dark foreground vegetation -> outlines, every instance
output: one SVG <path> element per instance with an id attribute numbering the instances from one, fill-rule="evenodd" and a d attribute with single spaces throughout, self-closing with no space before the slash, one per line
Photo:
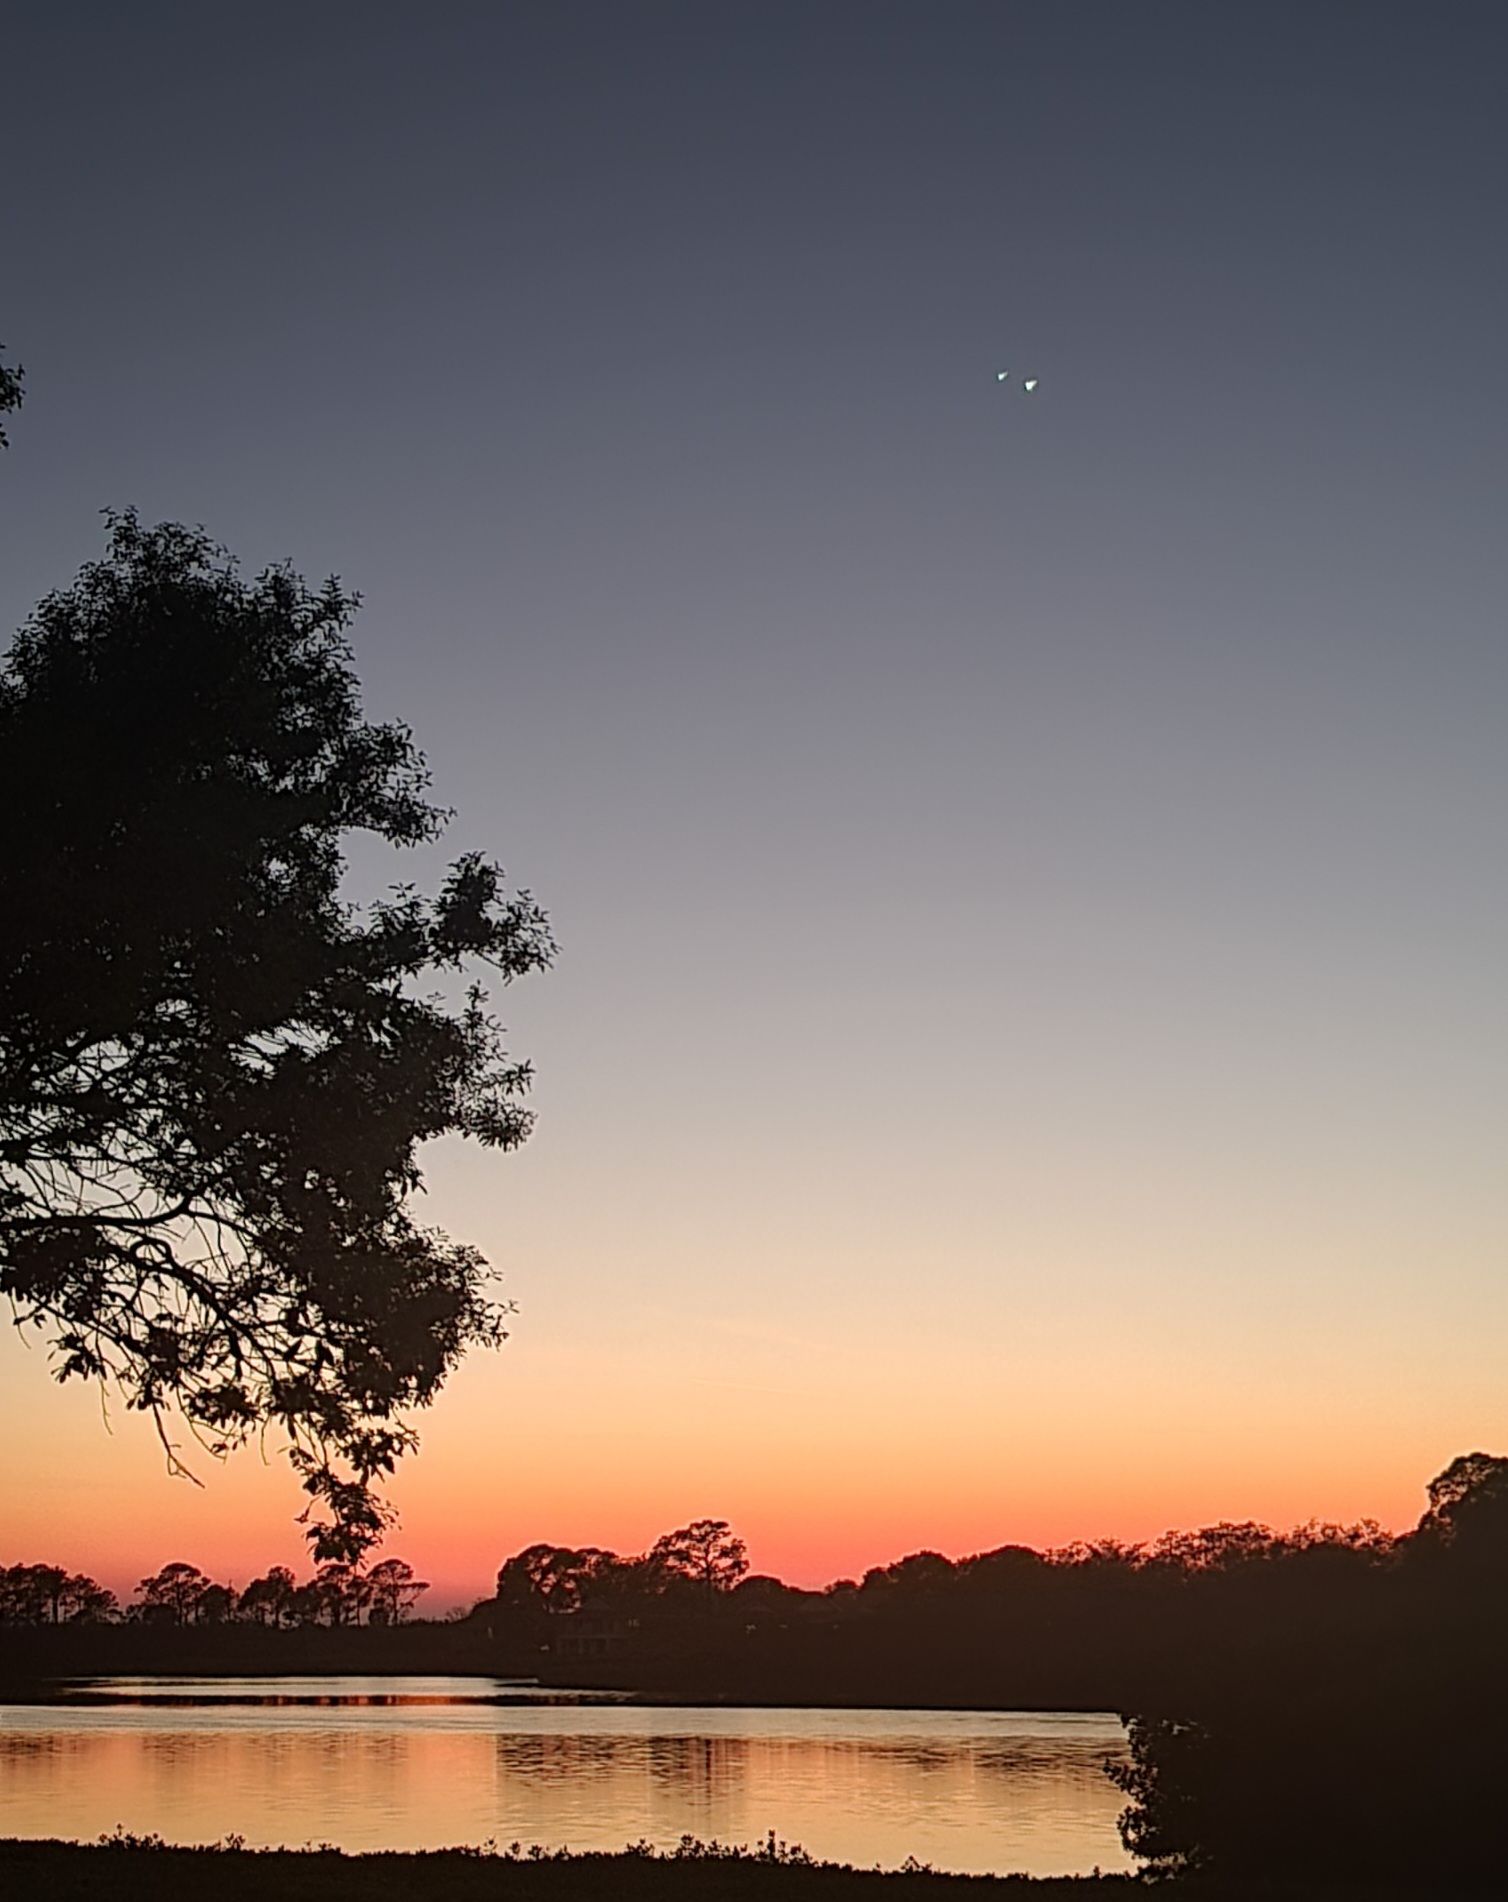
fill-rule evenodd
<path id="1" fill-rule="evenodd" d="M 218 1902 L 871 1902 L 972 1902 L 972 1898 L 1041 1897 L 1041 1902 L 1125 1902 L 1147 1887 L 1143 1879 L 1119 1875 L 1051 1878 L 952 1875 L 915 1867 L 882 1872 L 813 1861 L 774 1842 L 751 1851 L 690 1842 L 662 1855 L 639 1847 L 612 1854 L 491 1853 L 459 1849 L 419 1854 L 383 1853 L 351 1856 L 332 1851 L 251 1851 L 235 1848 L 170 1849 L 121 1838 L 98 1846 L 0 1841 L 0 1889 L 23 1902 L 177 1902 L 197 1902 L 211 1886 Z M 1322 1880 L 1296 1876 L 1277 1887 L 1229 1880 L 1191 1878 L 1160 1891 L 1187 1902 L 1345 1902 L 1348 1891 Z M 1468 1889 L 1437 1883 L 1370 1888 L 1380 1902 L 1484 1902 L 1501 1888 Z"/>
<path id="2" fill-rule="evenodd" d="M 62 1902 L 121 1902 L 121 1898 L 197 1897 L 212 1883 L 218 1902 L 345 1902 L 384 1902 L 417 1897 L 429 1902 L 575 1902 L 576 1898 L 623 1898 L 623 1902 L 739 1902 L 768 1897 L 801 1902 L 874 1896 L 877 1902 L 923 1902 L 931 1896 L 1011 1895 L 1029 1888 L 1067 1899 L 1125 1892 L 1136 1886 L 1128 1877 L 1039 1880 L 1023 1877 L 956 1877 L 917 1867 L 885 1872 L 819 1862 L 774 1841 L 754 1850 L 686 1840 L 678 1850 L 660 1853 L 641 1845 L 615 1853 L 569 1855 L 559 1852 L 457 1849 L 417 1854 L 346 1855 L 333 1851 L 250 1851 L 237 1848 L 173 1849 L 124 1837 L 91 1846 L 14 1842 L 0 1843 L 0 1878 L 7 1894 L 57 1897 Z"/>

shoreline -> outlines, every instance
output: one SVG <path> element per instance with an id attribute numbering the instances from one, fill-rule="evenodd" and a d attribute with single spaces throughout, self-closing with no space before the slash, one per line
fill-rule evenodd
<path id="1" fill-rule="evenodd" d="M 1150 1886 L 1138 1875 L 1108 1874 L 1048 1877 L 950 1874 L 926 1868 L 870 1869 L 806 1860 L 799 1851 L 772 1844 L 752 1850 L 688 1843 L 678 1852 L 654 1853 L 632 1848 L 613 1853 L 520 1852 L 457 1848 L 428 1851 L 348 1853 L 329 1849 L 252 1849 L 231 1845 L 177 1847 L 122 1837 L 88 1844 L 45 1839 L 0 1839 L 0 1889 L 24 1902 L 199 1902 L 208 1888 L 223 1902 L 416 1902 L 686 1902 L 973 1902 L 1016 1902 L 1029 1896 L 1048 1902 L 1126 1902 Z M 1281 1882 L 1204 1878 L 1157 1883 L 1156 1890 L 1175 1902 L 1356 1902 L 1363 1893 L 1372 1902 L 1485 1902 L 1488 1892 L 1437 1885 L 1384 1891 L 1308 1882 L 1301 1878 Z"/>
<path id="2" fill-rule="evenodd" d="M 235 1844 L 183 1846 L 123 1836 L 89 1843 L 44 1839 L 0 1838 L 0 1886 L 8 1895 L 46 1897 L 48 1902 L 115 1902 L 199 1900 L 210 1885 L 219 1902 L 361 1902 L 483 1902 L 618 1902 L 816 1902 L 848 1897 L 921 1902 L 974 1896 L 1003 1899 L 1046 1892 L 1056 1902 L 1103 1902 L 1143 1886 L 1131 1875 L 1046 1876 L 957 1874 L 920 1866 L 872 1870 L 810 1859 L 798 1848 L 772 1843 L 754 1849 L 684 1841 L 680 1851 L 653 1851 L 642 1845 L 604 1852 L 459 1846 L 425 1851 L 348 1852 L 326 1847 L 255 1849 Z"/>

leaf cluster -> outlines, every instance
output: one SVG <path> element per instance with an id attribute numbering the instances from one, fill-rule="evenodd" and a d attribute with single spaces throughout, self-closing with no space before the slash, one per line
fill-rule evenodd
<path id="1" fill-rule="evenodd" d="M 0 416 L 19 409 L 24 399 L 24 368 L 19 364 L 13 369 L 0 360 Z M 0 425 L 0 448 L 8 447 L 8 439 L 4 427 Z"/>

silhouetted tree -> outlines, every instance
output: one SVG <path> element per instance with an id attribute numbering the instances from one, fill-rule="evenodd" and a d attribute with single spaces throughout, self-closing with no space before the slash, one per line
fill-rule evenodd
<path id="1" fill-rule="evenodd" d="M 24 368 L 19 364 L 13 369 L 0 360 L 0 416 L 19 409 L 23 401 Z M 4 427 L 0 425 L 0 447 L 8 447 L 8 439 Z"/>
<path id="2" fill-rule="evenodd" d="M 1282 1549 L 1282 1542 L 1270 1527 L 1254 1522 L 1220 1522 L 1190 1531 L 1169 1531 L 1155 1542 L 1147 1555 L 1151 1562 L 1173 1566 L 1186 1573 L 1227 1569 L 1272 1556 Z"/>
<path id="3" fill-rule="evenodd" d="M 1375 1556 L 1387 1555 L 1395 1549 L 1396 1541 L 1376 1520 L 1366 1518 L 1349 1524 L 1312 1520 L 1294 1528 L 1283 1536 L 1283 1543 L 1290 1551 L 1333 1550 Z"/>
<path id="4" fill-rule="evenodd" d="M 0 1569 L 0 1624 L 25 1624 L 98 1623 L 112 1616 L 116 1608 L 115 1595 L 86 1575 L 69 1573 L 64 1567 L 41 1564 L 18 1564 Z"/>
<path id="5" fill-rule="evenodd" d="M 87 1575 L 70 1573 L 57 1600 L 58 1614 L 63 1621 L 76 1624 L 96 1624 L 113 1619 L 118 1609 L 116 1595 Z"/>
<path id="6" fill-rule="evenodd" d="M 226 1623 L 234 1617 L 238 1608 L 238 1598 L 233 1588 L 226 1583 L 212 1582 L 199 1596 L 194 1612 L 194 1622 L 207 1625 L 217 1625 Z"/>
<path id="7" fill-rule="evenodd" d="M 355 1564 L 343 1561 L 333 1561 L 319 1567 L 312 1585 L 323 1607 L 323 1621 L 335 1626 L 355 1625 L 361 1623 L 361 1614 L 368 1604 L 370 1595 L 367 1577 Z"/>
<path id="8" fill-rule="evenodd" d="M 1047 1560 L 1057 1567 L 1082 1573 L 1114 1571 L 1125 1574 L 1140 1567 L 1148 1557 L 1144 1547 L 1107 1537 L 1097 1540 L 1079 1540 L 1046 1553 Z M 1170 1534 L 1175 1540 L 1184 1535 Z"/>
<path id="9" fill-rule="evenodd" d="M 1508 1460 L 1478 1453 L 1459 1458 L 1429 1485 L 1429 1506 L 1415 1534 L 1395 1541 L 1374 1525 L 1301 1527 L 1282 1536 L 1249 1526 L 1222 1526 L 1160 1540 L 1151 1567 L 1161 1656 L 1130 1729 L 1131 1761 L 1112 1773 L 1131 1800 L 1120 1824 L 1124 1840 L 1155 1876 L 1205 1871 L 1218 1876 L 1333 1882 L 1377 1892 L 1390 1883 L 1433 1893 L 1488 1892 L 1501 1881 L 1502 1839 L 1496 1722 L 1508 1685 L 1508 1642 L 1501 1615 L 1504 1564 L 1508 1557 Z"/>
<path id="10" fill-rule="evenodd" d="M 37 1565 L 30 1568 L 32 1582 L 45 1615 L 45 1621 L 54 1624 L 61 1622 L 61 1607 L 63 1598 L 68 1586 L 69 1576 L 65 1568 L 48 1565 Z"/>
<path id="11" fill-rule="evenodd" d="M 0 1624 L 31 1625 L 43 1622 L 46 1595 L 40 1588 L 37 1575 L 44 1568 L 20 1563 L 0 1568 Z"/>
<path id="12" fill-rule="evenodd" d="M 732 1594 L 743 1616 L 767 1623 L 793 1615 L 818 1595 L 788 1584 L 773 1575 L 746 1573 L 732 1588 Z"/>
<path id="13" fill-rule="evenodd" d="M 430 1401 L 465 1348 L 502 1339 L 502 1314 L 481 1255 L 410 1218 L 420 1143 L 453 1131 L 507 1150 L 526 1136 L 528 1066 L 509 1061 L 478 985 L 454 1008 L 436 999 L 436 979 L 480 963 L 505 982 L 547 964 L 553 948 L 544 917 L 525 893 L 506 896 L 501 870 L 476 855 L 458 860 L 431 901 L 404 885 L 363 912 L 342 898 L 343 840 L 363 830 L 401 848 L 434 839 L 446 816 L 425 799 L 425 767 L 404 727 L 363 722 L 345 634 L 357 601 L 332 580 L 316 593 L 285 568 L 248 583 L 200 530 L 145 527 L 130 513 L 112 519 L 107 557 L 41 604 L 0 667 L 0 806 L 7 824 L 0 904 L 0 1293 L 55 1346 L 57 1376 L 111 1380 L 153 1418 L 174 1466 L 173 1412 L 217 1455 L 271 1423 L 283 1431 L 306 1492 L 316 1558 L 356 1558 L 392 1517 L 376 1488 L 416 1437 L 403 1414 Z"/>
<path id="14" fill-rule="evenodd" d="M 366 1580 L 369 1604 L 368 1622 L 374 1624 L 396 1625 L 402 1622 L 422 1594 L 430 1588 L 428 1582 L 417 1579 L 410 1564 L 398 1558 L 387 1558 L 370 1567 Z"/>
<path id="15" fill-rule="evenodd" d="M 924 1550 L 907 1555 L 885 1567 L 875 1567 L 866 1572 L 861 1589 L 871 1594 L 895 1591 L 914 1597 L 940 1591 L 953 1584 L 957 1569 L 952 1561 L 935 1551 Z"/>
<path id="16" fill-rule="evenodd" d="M 558 1615 L 578 1610 L 588 1589 L 619 1563 L 615 1554 L 600 1548 L 565 1548 L 541 1542 L 531 1545 L 504 1562 L 497 1579 L 497 1598 L 503 1609 L 532 1610 Z"/>
<path id="17" fill-rule="evenodd" d="M 0 1621 L 7 1624 L 32 1625 L 45 1622 L 49 1598 L 47 1576 L 54 1568 L 28 1564 L 16 1564 L 0 1570 Z"/>
<path id="18" fill-rule="evenodd" d="M 1474 1566 L 1508 1567 L 1508 1458 L 1476 1452 L 1458 1457 L 1427 1486 L 1429 1505 L 1418 1532 L 1425 1541 L 1448 1546 L 1460 1562 Z"/>
<path id="19" fill-rule="evenodd" d="M 1212 1798 L 1210 1769 L 1213 1760 L 1208 1733 L 1203 1726 L 1190 1720 L 1138 1713 L 1127 1720 L 1129 1760 L 1106 1763 L 1106 1773 L 1130 1800 L 1120 1819 L 1120 1832 L 1126 1850 L 1158 1877 L 1189 1875 L 1218 1860 L 1218 1853 L 1208 1839 Z"/>
<path id="20" fill-rule="evenodd" d="M 293 1595 L 296 1589 L 295 1576 L 288 1567 L 272 1566 L 267 1573 L 248 1582 L 239 1597 L 238 1614 L 244 1621 L 271 1626 L 279 1626 L 291 1620 Z"/>
<path id="21" fill-rule="evenodd" d="M 156 1620 L 181 1625 L 196 1621 L 199 1605 L 205 1594 L 212 1589 L 212 1581 L 198 1568 L 186 1562 L 169 1563 L 157 1573 L 140 1581 L 137 1589 L 139 1615 L 156 1614 Z"/>
<path id="22" fill-rule="evenodd" d="M 590 1562 L 580 1580 L 580 1596 L 594 1606 L 610 1610 L 630 1610 L 655 1598 L 664 1588 L 664 1576 L 659 1566 L 644 1554 L 623 1557 L 593 1548 L 585 1548 Z"/>
<path id="23" fill-rule="evenodd" d="M 314 1626 L 334 1623 L 329 1595 L 312 1579 L 296 1585 L 289 1594 L 285 1614 L 286 1622 L 296 1626 Z"/>
<path id="24" fill-rule="evenodd" d="M 700 1520 L 662 1536 L 649 1551 L 648 1560 L 668 1579 L 698 1583 L 709 1594 L 731 1590 L 749 1569 L 745 1543 L 731 1532 L 728 1521 Z"/>
<path id="25" fill-rule="evenodd" d="M 1019 1590 L 1024 1586 L 1034 1590 L 1039 1586 L 1047 1563 L 1042 1554 L 1032 1548 L 1019 1545 L 1007 1545 L 964 1558 L 957 1568 L 960 1581 L 973 1596 L 995 1595 Z"/>

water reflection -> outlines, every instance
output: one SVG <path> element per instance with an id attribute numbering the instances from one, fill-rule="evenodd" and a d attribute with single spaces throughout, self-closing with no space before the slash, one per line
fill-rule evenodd
<path id="1" fill-rule="evenodd" d="M 182 1841 L 214 1840 L 235 1831 L 254 1844 L 328 1841 L 350 1848 L 400 1848 L 492 1839 L 614 1849 L 643 1836 L 668 1845 L 683 1833 L 753 1842 L 771 1831 L 822 1856 L 892 1867 L 909 1855 L 963 1872 L 1019 1869 L 1040 1875 L 1127 1866 L 1113 1827 L 1121 1799 L 1101 1773 L 1104 1759 L 1123 1750 L 1121 1727 L 1110 1715 L 697 1709 L 497 1702 L 524 1690 L 484 1681 L 289 1681 L 262 1688 L 274 1702 L 219 1701 L 247 1687 L 112 1681 L 58 1703 L 0 1710 L 0 1835 L 58 1835 L 88 1839 L 120 1825 Z"/>
<path id="2" fill-rule="evenodd" d="M 65 1680 L 54 1686 L 45 1701 L 70 1706 L 103 1705 L 138 1705 L 198 1707 L 218 1705 L 325 1708 L 482 1705 L 622 1703 L 629 1695 L 620 1691 L 575 1690 L 557 1691 L 541 1689 L 536 1679 L 490 1680 L 491 1690 L 478 1691 L 478 1680 L 448 1677 L 373 1678 L 306 1676 L 302 1677 L 228 1679 L 196 1677 L 128 1678 Z"/>

